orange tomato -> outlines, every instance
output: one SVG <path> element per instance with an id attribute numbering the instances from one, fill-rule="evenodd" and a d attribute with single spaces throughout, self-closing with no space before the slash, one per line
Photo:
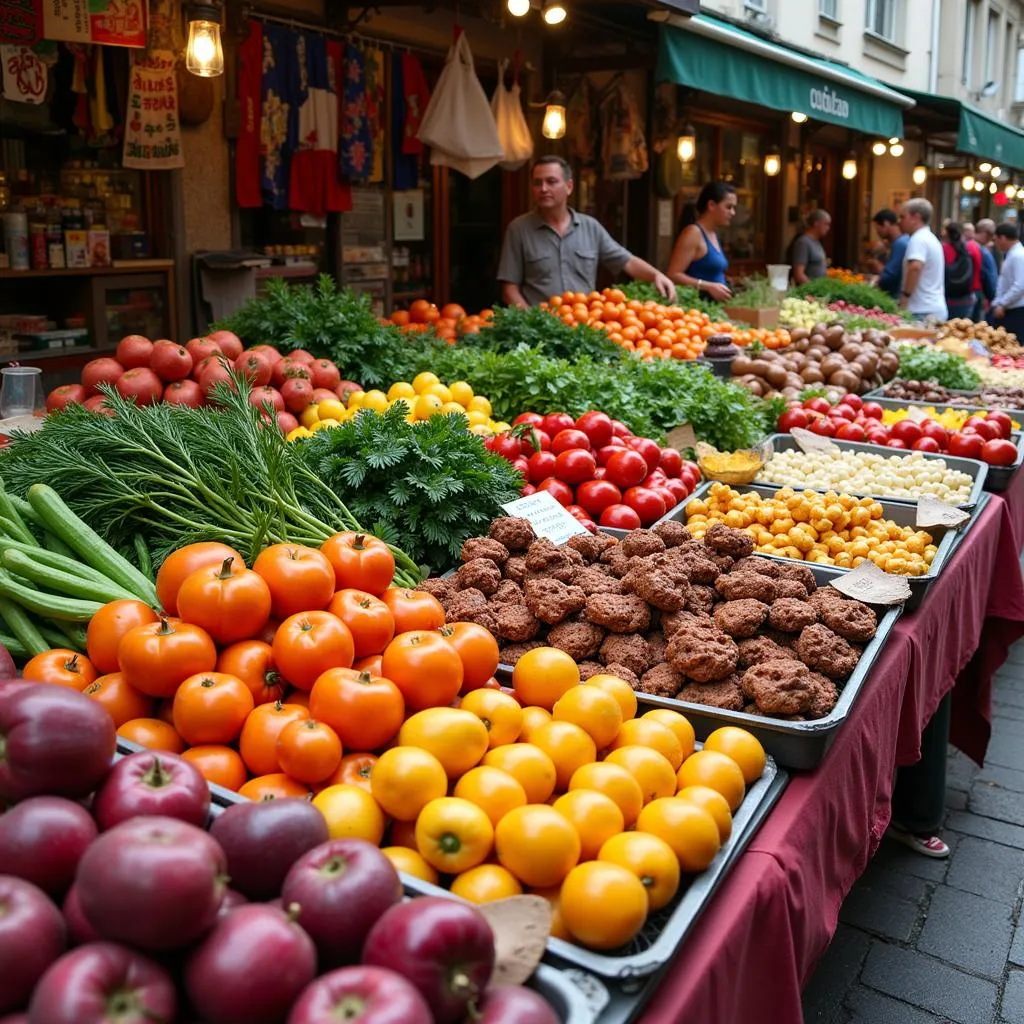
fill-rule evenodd
<path id="1" fill-rule="evenodd" d="M 709 750 L 702 750 L 696 752 L 687 759 L 679 769 L 677 775 L 678 788 L 696 785 L 707 786 L 721 793 L 728 803 L 731 811 L 735 812 L 742 802 L 745 792 L 745 783 L 742 770 L 730 757 L 717 751 Z"/>
<path id="2" fill-rule="evenodd" d="M 613 950 L 624 945 L 634 938 L 646 921 L 649 905 L 647 893 L 643 885 L 633 872 L 617 864 L 600 861 L 591 861 L 575 866 L 562 883 L 560 905 L 562 921 L 575 940 L 587 947 L 599 950 Z"/>
<path id="3" fill-rule="evenodd" d="M 523 707 L 522 727 L 518 738 L 524 742 L 530 742 L 532 734 L 542 725 L 552 720 L 551 711 L 537 706 Z"/>
<path id="4" fill-rule="evenodd" d="M 448 781 L 443 766 L 432 754 L 415 747 L 395 746 L 384 752 L 375 763 L 370 779 L 372 796 L 386 813 L 399 820 L 415 820 L 422 810 L 430 801 L 444 796 L 447 791 Z"/>
<path id="5" fill-rule="evenodd" d="M 446 874 L 459 874 L 483 863 L 491 853 L 494 843 L 494 829 L 489 818 L 482 809 L 466 800 L 455 797 L 441 797 L 428 802 L 417 817 L 415 832 L 417 848 L 427 863 Z"/>
<path id="6" fill-rule="evenodd" d="M 453 795 L 468 800 L 481 808 L 495 826 L 511 809 L 526 805 L 527 801 L 526 793 L 522 785 L 509 773 L 493 766 L 481 765 L 470 770 L 459 779 L 454 788 Z"/>
<path id="7" fill-rule="evenodd" d="M 322 813 L 327 823 L 330 839 L 357 838 L 378 845 L 383 837 L 385 825 L 384 815 L 374 798 L 361 787 L 342 784 L 323 789 L 313 797 L 312 802 Z"/>
<path id="8" fill-rule="evenodd" d="M 432 884 L 437 885 L 439 880 L 437 871 L 427 863 L 418 850 L 403 846 L 394 845 L 382 848 L 381 852 L 389 859 L 396 870 L 410 876 Z"/>
<path id="9" fill-rule="evenodd" d="M 246 718 L 239 739 L 239 751 L 249 771 L 256 775 L 271 775 L 281 771 L 276 752 L 276 741 L 281 730 L 290 722 L 309 718 L 309 709 L 293 704 L 279 703 L 258 705 Z"/>
<path id="10" fill-rule="evenodd" d="M 97 677 L 82 690 L 84 695 L 95 701 L 105 708 L 110 715 L 117 730 L 132 719 L 145 719 L 152 715 L 154 708 L 154 700 L 131 687 L 125 680 L 122 673 L 116 672 Z"/>
<path id="11" fill-rule="evenodd" d="M 352 635 L 347 627 L 340 619 L 326 611 L 312 610 L 291 615 L 282 622 L 275 635 L 272 647 L 273 658 L 280 671 L 297 688 L 310 691 L 318 678 L 329 669 L 351 667 L 354 651 Z"/>
<path id="12" fill-rule="evenodd" d="M 448 303 L 441 308 L 440 313 L 441 317 L 445 319 L 449 319 L 457 322 L 466 316 L 466 312 L 463 307 L 455 303 Z"/>
<path id="13" fill-rule="evenodd" d="M 389 608 L 380 600 L 368 592 L 351 588 L 337 591 L 329 604 L 328 611 L 340 618 L 353 634 L 354 656 L 358 659 L 381 654 L 393 638 L 395 631 L 394 618 Z"/>
<path id="14" fill-rule="evenodd" d="M 552 710 L 553 720 L 573 723 L 588 733 L 598 749 L 604 749 L 614 740 L 623 724 L 621 708 L 613 695 L 598 688 L 579 685 L 571 688 L 556 702 Z"/>
<path id="15" fill-rule="evenodd" d="M 574 660 L 566 652 L 550 647 L 541 647 L 529 651 L 518 659 L 513 671 L 513 683 L 515 694 L 521 705 L 536 705 L 550 710 L 561 696 L 580 682 L 579 669 Z"/>
<path id="16" fill-rule="evenodd" d="M 244 640 L 224 648 L 220 653 L 216 666 L 216 671 L 236 676 L 243 681 L 252 694 L 256 705 L 275 702 L 283 697 L 287 689 L 288 683 L 275 667 L 271 645 L 261 640 Z"/>
<path id="17" fill-rule="evenodd" d="M 695 731 L 687 718 L 678 712 L 668 709 L 656 708 L 646 712 L 642 717 L 643 720 L 652 720 L 671 729 L 679 742 L 683 761 L 693 753 L 695 740 Z"/>
<path id="18" fill-rule="evenodd" d="M 360 749 L 378 749 L 395 737 L 403 721 L 405 709 L 401 692 L 395 684 L 388 679 L 347 668 L 331 668 L 317 678 L 310 693 L 310 711 L 313 716 L 331 726 L 345 747 Z"/>
<path id="19" fill-rule="evenodd" d="M 382 655 L 377 655 L 354 660 L 352 668 L 360 672 L 368 672 L 374 676 L 382 676 Z"/>
<path id="20" fill-rule="evenodd" d="M 283 619 L 301 613 L 326 609 L 335 594 L 335 573 L 328 558 L 318 550 L 300 545 L 274 544 L 264 549 L 254 562 L 253 571 L 263 578 L 270 590 L 272 613 L 276 619 Z"/>
<path id="21" fill-rule="evenodd" d="M 488 748 L 488 736 L 486 727 L 480 719 L 469 711 L 460 708 L 434 707 L 419 712 L 409 717 L 400 728 L 398 735 L 398 743 L 403 746 L 414 746 L 427 751 L 435 756 L 441 764 L 450 780 L 456 780 L 480 761 Z"/>
<path id="22" fill-rule="evenodd" d="M 55 648 L 36 655 L 26 662 L 22 672 L 23 678 L 30 681 L 60 685 L 76 690 L 81 691 L 97 678 L 97 671 L 91 661 L 83 655 L 69 649 Z"/>
<path id="23" fill-rule="evenodd" d="M 119 668 L 130 685 L 144 693 L 156 697 L 172 697 L 183 679 L 195 674 L 212 671 L 216 665 L 217 653 L 213 640 L 203 628 L 174 619 L 162 618 L 158 621 L 134 627 L 125 634 L 118 649 Z"/>
<path id="24" fill-rule="evenodd" d="M 573 825 L 580 837 L 581 843 L 580 861 L 595 859 L 603 844 L 611 837 L 624 831 L 624 816 L 616 803 L 610 798 L 598 792 L 584 789 L 577 789 L 561 795 L 553 805 L 554 809 L 565 816 Z"/>
<path id="25" fill-rule="evenodd" d="M 409 314 L 410 321 L 421 323 L 426 323 L 432 311 L 436 312 L 436 307 L 426 299 L 417 299 L 410 305 Z"/>
<path id="26" fill-rule="evenodd" d="M 611 745 L 613 750 L 624 746 L 639 745 L 656 750 L 666 758 L 675 771 L 679 768 L 683 760 L 682 746 L 671 729 L 655 720 L 644 717 L 624 722 Z"/>
<path id="27" fill-rule="evenodd" d="M 654 799 L 672 796 L 676 789 L 676 776 L 669 761 L 656 750 L 641 745 L 630 745 L 615 749 L 606 756 L 605 763 L 616 764 L 630 772 L 640 785 L 645 805 Z"/>
<path id="28" fill-rule="evenodd" d="M 411 631 L 421 631 L 436 630 L 445 624 L 445 611 L 435 597 L 427 592 L 390 587 L 383 592 L 381 598 L 394 615 L 396 635 Z"/>
<path id="29" fill-rule="evenodd" d="M 568 789 L 570 780 L 574 772 L 583 765 L 595 761 L 597 755 L 594 741 L 584 729 L 570 722 L 554 720 L 534 730 L 531 740 L 532 744 L 548 754 L 555 766 L 556 772 L 556 790 L 563 793 Z"/>
<path id="30" fill-rule="evenodd" d="M 207 744 L 229 744 L 237 738 L 254 706 L 252 694 L 246 685 L 237 677 L 224 673 L 208 672 L 193 675 L 184 680 L 175 692 L 173 708 L 174 727 L 188 745 Z"/>
<path id="31" fill-rule="evenodd" d="M 704 750 L 719 752 L 731 758 L 741 769 L 746 784 L 750 785 L 759 779 L 763 773 L 766 763 L 766 755 L 763 747 L 757 738 L 744 729 L 732 726 L 725 726 L 715 730 L 704 740 Z"/>
<path id="32" fill-rule="evenodd" d="M 531 743 L 516 743 L 491 749 L 484 755 L 483 764 L 508 772 L 523 788 L 530 804 L 540 804 L 547 800 L 554 791 L 557 777 L 554 763 L 548 754 Z"/>
<path id="33" fill-rule="evenodd" d="M 371 793 L 371 776 L 373 767 L 377 760 L 376 754 L 361 752 L 344 754 L 335 771 L 319 784 L 319 788 L 325 788 L 330 785 L 347 784 L 360 786 Z"/>
<path id="34" fill-rule="evenodd" d="M 494 830 L 494 846 L 498 861 L 522 883 L 531 887 L 545 888 L 559 884 L 580 859 L 581 842 L 578 833 L 568 819 L 553 808 L 542 804 L 531 804 L 511 811 L 502 818 Z"/>
<path id="35" fill-rule="evenodd" d="M 410 321 L 409 312 L 405 310 L 394 310 L 391 315 L 391 322 L 396 325 L 401 326 L 407 326 Z"/>
<path id="36" fill-rule="evenodd" d="M 499 690 L 487 688 L 479 688 L 471 691 L 461 698 L 460 708 L 475 715 L 483 722 L 488 738 L 488 749 L 514 742 L 520 737 L 524 720 L 524 711 L 513 697 Z"/>
<path id="37" fill-rule="evenodd" d="M 684 872 L 704 871 L 710 864 L 719 850 L 721 842 L 718 826 L 711 814 L 686 800 L 671 798 L 660 798 L 649 803 L 641 812 L 637 822 L 637 831 L 653 834 L 665 841 L 674 851 Z"/>
<path id="38" fill-rule="evenodd" d="M 725 843 L 730 837 L 732 830 L 732 816 L 728 802 L 721 793 L 706 786 L 694 785 L 681 788 L 677 793 L 675 798 L 686 800 L 708 812 L 715 821 L 718 828 L 721 842 Z"/>
<path id="39" fill-rule="evenodd" d="M 463 669 L 461 660 L 455 649 L 437 631 L 415 630 L 398 634 L 385 650 L 382 659 L 382 667 L 385 677 L 393 681 L 401 692 L 407 707 L 417 710 L 448 705 L 457 696 L 463 681 Z"/>
<path id="40" fill-rule="evenodd" d="M 87 650 L 89 659 L 99 673 L 109 673 L 118 671 L 117 650 L 124 635 L 133 627 L 158 621 L 158 615 L 142 601 L 126 599 L 107 603 L 97 611 L 90 620 L 87 629 Z"/>
<path id="41" fill-rule="evenodd" d="M 597 857 L 599 861 L 617 864 L 631 871 L 643 885 L 647 895 L 650 913 L 659 910 L 670 902 L 678 890 L 681 874 L 679 861 L 673 849 L 662 838 L 646 832 L 628 831 L 610 837 L 601 847 Z"/>
<path id="42" fill-rule="evenodd" d="M 216 542 L 201 542 L 184 546 L 171 553 L 161 565 L 156 578 L 156 589 L 158 598 L 165 612 L 169 615 L 177 615 L 177 594 L 185 578 L 197 569 L 222 565 L 225 559 L 229 557 L 236 559 L 236 564 L 244 565 L 244 560 L 239 552 L 227 545 Z"/>
<path id="43" fill-rule="evenodd" d="M 270 618 L 271 596 L 269 587 L 261 576 L 230 556 L 219 566 L 199 568 L 183 580 L 177 594 L 178 614 L 182 620 L 203 627 L 218 644 L 225 645 L 255 636 Z"/>
<path id="44" fill-rule="evenodd" d="M 456 622 L 440 627 L 439 632 L 457 652 L 463 665 L 463 675 L 462 692 L 467 693 L 486 684 L 497 669 L 499 661 L 499 651 L 497 641 L 487 629 L 473 622 Z"/>
<path id="45" fill-rule="evenodd" d="M 240 795 L 257 802 L 294 797 L 302 799 L 308 799 L 309 791 L 307 787 L 283 773 L 273 773 L 252 778 L 239 787 L 237 791 Z"/>
<path id="46" fill-rule="evenodd" d="M 184 759 L 195 765 L 208 782 L 215 784 L 236 792 L 246 783 L 247 773 L 245 765 L 237 751 L 226 745 L 202 744 L 188 748 L 181 754 Z"/>
<path id="47" fill-rule="evenodd" d="M 615 802 L 623 816 L 625 827 L 631 827 L 635 822 L 643 805 L 643 793 L 637 779 L 622 766 L 605 761 L 583 765 L 574 772 L 569 783 L 569 792 L 580 790 L 588 790 L 603 794 Z"/>
<path id="48" fill-rule="evenodd" d="M 496 864 L 481 864 L 461 873 L 452 880 L 450 891 L 455 895 L 472 903 L 482 904 L 522 894 L 523 890 L 518 880 L 506 868 Z"/>
<path id="49" fill-rule="evenodd" d="M 329 777 L 339 766 L 343 752 L 341 742 L 333 729 L 327 724 L 311 718 L 288 723 L 279 734 L 274 748 L 282 770 L 291 777 L 308 784 L 321 782 Z"/>
<path id="50" fill-rule="evenodd" d="M 334 570 L 337 590 L 356 589 L 380 597 L 391 585 L 395 570 L 395 561 L 392 552 L 384 542 L 368 534 L 351 532 L 340 532 L 329 538 L 320 548 Z"/>
<path id="51" fill-rule="evenodd" d="M 281 702 L 288 704 L 298 705 L 308 710 L 310 705 L 310 692 L 291 688 L 286 693 Z"/>
<path id="52" fill-rule="evenodd" d="M 180 754 L 184 748 L 184 743 L 170 724 L 156 718 L 138 718 L 126 722 L 117 729 L 117 736 L 146 748 Z"/>

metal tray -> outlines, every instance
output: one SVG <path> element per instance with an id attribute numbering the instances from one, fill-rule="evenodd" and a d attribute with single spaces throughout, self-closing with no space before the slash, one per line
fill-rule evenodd
<path id="1" fill-rule="evenodd" d="M 918 452 L 928 461 L 943 459 L 949 469 L 970 475 L 973 481 L 970 494 L 966 500 L 957 504 L 961 509 L 971 509 L 977 504 L 982 493 L 990 467 L 984 462 L 937 453 Z M 844 441 L 828 438 L 838 449 L 852 451 L 862 451 L 889 456 L 905 456 L 913 453 L 868 443 Z M 800 449 L 796 441 L 789 433 L 772 434 L 768 439 L 774 451 L 787 451 Z M 869 496 L 880 501 L 904 504 L 914 504 L 916 499 L 905 497 L 895 497 L 857 492 L 848 492 L 857 497 Z M 781 487 L 787 485 L 773 483 L 767 480 L 755 479 L 753 485 L 769 487 Z"/>
<path id="2" fill-rule="evenodd" d="M 1012 407 L 999 405 L 980 406 L 977 401 L 980 392 L 954 389 L 946 389 L 954 396 L 955 400 L 946 404 L 955 408 L 976 410 L 981 409 L 988 411 L 1001 411 L 1005 412 L 1018 422 L 1024 423 L 1024 410 L 1018 409 Z M 892 399 L 884 394 L 886 385 L 859 396 L 865 401 L 877 401 L 881 398 L 885 401 L 901 401 L 897 399 Z M 915 400 L 913 404 L 931 404 L 920 400 Z"/>

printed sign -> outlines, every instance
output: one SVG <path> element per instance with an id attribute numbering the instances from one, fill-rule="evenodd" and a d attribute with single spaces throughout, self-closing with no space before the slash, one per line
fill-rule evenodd
<path id="1" fill-rule="evenodd" d="M 816 434 L 812 431 L 797 427 L 793 427 L 790 432 L 794 440 L 802 452 L 806 453 L 815 451 L 830 452 L 835 452 L 840 449 L 826 436 Z"/>
<path id="2" fill-rule="evenodd" d="M 147 0 L 35 0 L 37 10 L 41 10 L 42 37 L 53 40 L 144 48 L 147 43 Z"/>
<path id="3" fill-rule="evenodd" d="M 587 533 L 586 528 L 580 523 L 547 491 L 539 491 L 531 495 L 503 504 L 502 508 L 511 516 L 526 518 L 531 523 L 538 537 L 548 539 L 556 545 L 564 544 L 571 536 Z"/>
<path id="4" fill-rule="evenodd" d="M 2 63 L 2 90 L 5 97 L 11 101 L 32 104 L 42 104 L 45 98 L 48 80 L 48 74 L 46 66 L 37 54 L 30 48 L 23 46 L 0 45 L 0 63 Z"/>
<path id="5" fill-rule="evenodd" d="M 31 45 L 41 37 L 40 28 L 41 20 L 37 5 L 37 0 L 5 0 L 0 5 L 0 43 L 12 45 Z"/>
<path id="6" fill-rule="evenodd" d="M 154 170 L 184 167 L 184 156 L 182 151 L 178 110 L 178 97 L 174 54 L 169 51 L 153 51 L 146 55 L 133 55 L 123 156 L 124 167 Z"/>
<path id="7" fill-rule="evenodd" d="M 970 519 L 969 513 L 939 500 L 929 495 L 922 495 L 918 501 L 916 519 L 916 526 L 923 528 L 940 526 L 957 529 Z"/>
<path id="8" fill-rule="evenodd" d="M 846 574 L 831 581 L 830 585 L 848 597 L 873 604 L 886 605 L 893 605 L 905 602 L 912 595 L 909 583 L 905 577 L 886 573 L 869 560 L 865 559 L 861 564 Z"/>

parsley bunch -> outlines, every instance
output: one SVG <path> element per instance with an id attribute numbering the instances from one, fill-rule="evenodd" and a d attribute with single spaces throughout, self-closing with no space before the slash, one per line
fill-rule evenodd
<path id="1" fill-rule="evenodd" d="M 498 352 L 507 352 L 521 346 L 530 347 L 549 357 L 571 359 L 584 356 L 613 363 L 627 356 L 622 347 L 609 340 L 605 332 L 584 324 L 570 326 L 548 311 L 533 307 L 524 309 L 512 306 L 496 308 L 491 324 L 476 335 L 463 340 L 462 344 L 471 343 L 475 348 Z"/>

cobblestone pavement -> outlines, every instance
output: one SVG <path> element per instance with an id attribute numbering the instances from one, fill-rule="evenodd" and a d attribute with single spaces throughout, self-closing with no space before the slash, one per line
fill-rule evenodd
<path id="1" fill-rule="evenodd" d="M 887 839 L 842 906 L 837 933 L 804 991 L 805 1024 L 1024 1024 L 1024 922 L 1020 921 L 1024 885 L 1024 644 L 1021 640 L 995 678 L 993 732 L 985 768 L 980 769 L 952 747 L 949 751 L 945 824 L 940 834 L 953 850 L 947 860 L 931 860 Z"/>

